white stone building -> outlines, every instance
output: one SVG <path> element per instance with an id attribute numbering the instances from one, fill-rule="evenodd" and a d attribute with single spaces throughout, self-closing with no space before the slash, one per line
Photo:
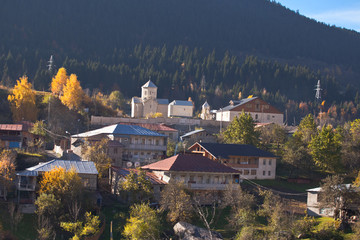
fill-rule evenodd
<path id="1" fill-rule="evenodd" d="M 170 117 L 174 116 L 181 117 L 192 117 L 193 111 L 193 107 L 192 102 L 188 101 L 184 101 L 176 100 L 169 104 L 169 99 L 157 99 L 157 86 L 150 80 L 142 86 L 141 97 L 133 97 L 131 103 L 131 118 L 143 118 L 151 115 L 157 113 L 161 113 L 163 117 Z"/>
<path id="2" fill-rule="evenodd" d="M 191 101 L 187 101 L 175 100 L 168 105 L 168 117 L 187 117 L 191 118 L 193 115 L 193 109 L 194 107 Z"/>
<path id="3" fill-rule="evenodd" d="M 258 97 L 250 97 L 252 98 L 243 99 L 239 101 L 231 100 L 229 105 L 216 111 L 216 120 L 219 121 L 231 122 L 235 117 L 240 115 L 243 112 L 247 113 L 251 115 L 255 122 L 262 123 L 276 123 L 282 126 L 283 122 L 283 117 L 284 119 L 283 113 L 265 101 Z"/>

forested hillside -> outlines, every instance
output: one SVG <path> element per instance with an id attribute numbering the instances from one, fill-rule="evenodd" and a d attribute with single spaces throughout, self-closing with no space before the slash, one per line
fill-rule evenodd
<path id="1" fill-rule="evenodd" d="M 187 0 L 183 1 L 114 0 L 101 1 L 91 0 L 63 1 L 25 0 L 4 0 L 0 9 L 0 73 L 2 84 L 12 86 L 17 78 L 26 73 L 36 89 L 48 89 L 51 79 L 57 68 L 64 66 L 71 72 L 76 73 L 83 87 L 92 89 L 98 88 L 106 94 L 113 89 L 120 89 L 127 98 L 139 94 L 139 87 L 150 78 L 159 86 L 159 97 L 180 98 L 192 97 L 198 107 L 206 98 L 214 108 L 223 105 L 231 98 L 245 97 L 250 94 L 260 94 L 283 109 L 289 99 L 297 101 L 312 101 L 314 94 L 313 88 L 319 78 L 323 81 L 324 95 L 328 102 L 354 100 L 358 87 L 355 80 L 360 76 L 360 33 L 325 25 L 309 19 L 285 8 L 274 2 L 263 0 Z M 48 71 L 46 66 L 50 55 L 54 55 L 56 67 L 53 72 Z M 199 95 L 200 82 L 204 75 L 206 81 L 205 90 Z"/>

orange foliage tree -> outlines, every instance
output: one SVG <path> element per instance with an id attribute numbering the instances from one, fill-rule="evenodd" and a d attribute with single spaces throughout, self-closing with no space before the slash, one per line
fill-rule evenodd
<path id="1" fill-rule="evenodd" d="M 63 96 L 60 97 L 61 102 L 71 110 L 80 110 L 85 96 L 83 89 L 81 87 L 80 83 L 77 79 L 77 77 L 75 74 L 71 74 L 65 85 L 63 89 Z"/>
<path id="2" fill-rule="evenodd" d="M 63 168 L 59 167 L 56 167 L 50 171 L 44 173 L 41 181 L 40 182 L 40 193 L 53 194 L 56 198 L 64 200 L 64 198 L 73 196 L 77 195 L 81 192 L 82 188 L 82 182 L 80 177 L 74 169 L 67 171 Z"/>
<path id="3" fill-rule="evenodd" d="M 1 153 L 0 158 L 0 184 L 3 188 L 4 198 L 6 201 L 7 191 L 10 186 L 15 178 L 15 160 L 16 156 L 13 151 L 7 150 L 5 150 Z"/>
<path id="4" fill-rule="evenodd" d="M 62 68 L 59 69 L 55 77 L 53 79 L 52 77 L 51 87 L 51 91 L 52 93 L 57 95 L 60 96 L 63 94 L 63 89 L 67 82 L 68 78 L 67 74 L 66 69 L 62 67 Z"/>
<path id="5" fill-rule="evenodd" d="M 14 121 L 20 121 L 24 120 L 35 121 L 37 118 L 36 96 L 35 92 L 32 88 L 32 84 L 28 82 L 28 79 L 25 75 L 18 80 L 12 92 L 8 97 L 8 101 L 10 102 Z"/>

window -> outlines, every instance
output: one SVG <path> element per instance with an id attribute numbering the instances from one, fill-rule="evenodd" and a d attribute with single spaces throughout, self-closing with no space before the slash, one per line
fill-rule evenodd
<path id="1" fill-rule="evenodd" d="M 244 175 L 249 175 L 249 170 L 244 170 Z"/>
<path id="2" fill-rule="evenodd" d="M 266 171 L 263 171 L 263 176 L 267 175 L 266 174 Z"/>
<path id="3" fill-rule="evenodd" d="M 267 115 L 267 120 L 270 120 L 270 115 Z"/>
<path id="4" fill-rule="evenodd" d="M 258 114 L 256 114 L 255 117 L 256 121 L 258 118 Z"/>
<path id="5" fill-rule="evenodd" d="M 266 159 L 263 160 L 263 165 L 266 165 Z"/>
<path id="6" fill-rule="evenodd" d="M 256 109 L 259 110 L 260 108 L 260 104 L 256 104 Z"/>
<path id="7" fill-rule="evenodd" d="M 156 145 L 159 145 L 159 140 L 156 140 Z"/>
<path id="8" fill-rule="evenodd" d="M 269 159 L 269 165 L 272 165 L 272 161 L 273 160 Z"/>
<path id="9" fill-rule="evenodd" d="M 117 154 L 118 153 L 118 149 L 116 148 L 114 148 L 114 154 Z"/>
<path id="10" fill-rule="evenodd" d="M 268 176 L 271 176 L 271 171 L 268 171 Z"/>
<path id="11" fill-rule="evenodd" d="M 256 175 L 256 170 L 251 170 L 251 175 Z"/>
<path id="12" fill-rule="evenodd" d="M 142 139 L 142 144 L 145 144 L 145 139 Z"/>
<path id="13" fill-rule="evenodd" d="M 241 170 L 239 170 L 241 176 L 243 173 L 243 171 Z"/>

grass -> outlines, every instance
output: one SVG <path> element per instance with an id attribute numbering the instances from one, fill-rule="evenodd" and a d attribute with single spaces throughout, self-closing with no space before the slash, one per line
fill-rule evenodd
<path id="1" fill-rule="evenodd" d="M 260 185 L 270 188 L 276 189 L 276 190 L 288 192 L 292 193 L 299 192 L 297 193 L 302 193 L 306 192 L 306 189 L 317 187 L 319 186 L 319 183 L 308 183 L 310 184 L 295 183 L 287 182 L 286 180 L 274 179 L 275 180 L 270 179 L 268 180 L 251 180 L 254 182 Z M 245 183 L 246 185 L 246 180 Z"/>
<path id="2" fill-rule="evenodd" d="M 10 232 L 19 240 L 31 240 L 36 239 L 37 235 L 36 228 L 36 215 L 34 214 L 24 214 L 22 219 L 18 226 L 16 231 L 12 230 L 11 225 L 11 220 L 9 216 L 7 203 L 1 201 L 0 206 L 0 216 L 1 214 L 0 220 L 4 230 Z"/>
<path id="3" fill-rule="evenodd" d="M 111 206 L 107 206 L 103 208 L 102 213 L 104 214 L 106 222 L 106 226 L 104 232 L 101 236 L 100 239 L 102 240 L 106 240 L 110 239 L 110 224 L 112 220 L 113 222 L 113 238 L 116 239 L 122 239 L 122 234 L 123 228 L 126 222 L 126 218 L 128 217 L 129 213 L 129 208 L 130 207 L 119 204 L 118 204 Z"/>

